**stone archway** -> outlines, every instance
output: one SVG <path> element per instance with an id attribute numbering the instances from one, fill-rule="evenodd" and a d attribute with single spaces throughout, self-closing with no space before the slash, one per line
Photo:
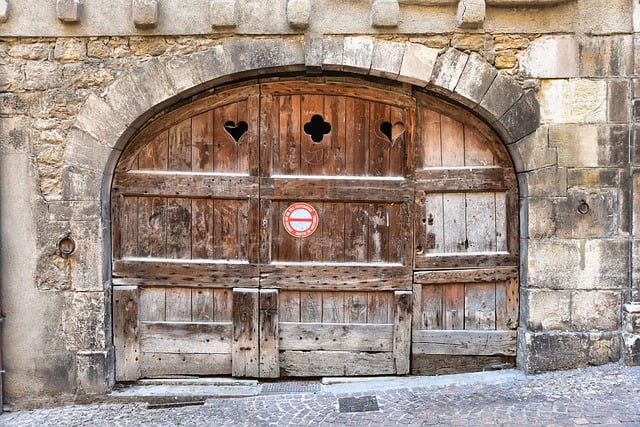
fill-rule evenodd
<path id="1" fill-rule="evenodd" d="M 76 119 L 65 154 L 65 179 L 74 184 L 67 196 L 70 200 L 87 200 L 102 201 L 103 206 L 108 206 L 110 184 L 114 168 L 123 147 L 143 124 L 157 112 L 194 94 L 233 80 L 269 73 L 288 72 L 340 72 L 380 78 L 410 84 L 449 100 L 468 109 L 489 124 L 507 146 L 511 153 L 516 171 L 524 171 L 530 156 L 515 143 L 536 130 L 539 124 L 539 106 L 533 93 L 524 91 L 514 80 L 500 73 L 477 54 L 468 54 L 452 49 L 443 52 L 414 43 L 402 43 L 377 40 L 371 37 L 328 37 L 315 38 L 227 39 L 208 50 L 164 62 L 154 59 L 112 83 L 102 96 L 90 95 Z M 110 218 L 104 210 L 102 243 L 98 238 L 85 249 L 108 266 L 110 262 Z M 92 356 L 94 361 L 99 357 L 106 373 L 113 373 L 111 348 Z M 102 268 L 96 262 L 94 276 L 103 282 L 109 283 L 109 268 Z M 105 307 L 104 316 L 108 317 L 109 307 Z"/>

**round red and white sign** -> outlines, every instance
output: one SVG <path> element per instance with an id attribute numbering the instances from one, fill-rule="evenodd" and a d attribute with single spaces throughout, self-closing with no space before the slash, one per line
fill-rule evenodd
<path id="1" fill-rule="evenodd" d="M 285 229 L 291 236 L 299 238 L 304 238 L 309 236 L 314 233 L 317 228 L 319 219 L 317 212 L 314 207 L 307 203 L 302 202 L 298 202 L 290 205 L 285 211 L 283 215 L 283 224 Z"/>

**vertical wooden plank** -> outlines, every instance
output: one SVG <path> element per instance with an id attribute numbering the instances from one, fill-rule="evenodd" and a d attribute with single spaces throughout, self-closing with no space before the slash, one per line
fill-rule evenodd
<path id="1" fill-rule="evenodd" d="M 465 205 L 466 201 L 464 193 L 443 193 L 443 219 L 444 241 L 443 248 L 445 253 L 467 252 L 468 244 L 466 233 L 466 209 Z"/>
<path id="2" fill-rule="evenodd" d="M 387 260 L 392 263 L 397 262 L 407 265 L 411 263 L 412 257 L 410 252 L 412 248 L 411 241 L 413 237 L 413 231 L 411 221 L 412 215 L 410 215 L 410 202 L 407 203 L 387 205 L 386 211 L 387 218 L 389 222 L 388 239 L 388 256 Z M 418 227 L 415 234 L 420 234 L 420 230 Z"/>
<path id="3" fill-rule="evenodd" d="M 284 155 L 280 151 L 280 132 L 281 128 L 280 124 L 279 99 L 266 92 L 262 92 L 259 96 L 260 111 L 259 122 L 260 120 L 259 133 L 259 144 L 256 150 L 257 159 L 259 166 L 259 170 L 252 171 L 253 176 L 260 175 L 266 177 L 276 173 L 283 173 L 280 168 L 283 163 L 282 159 Z"/>
<path id="4" fill-rule="evenodd" d="M 508 323 L 507 312 L 507 286 L 505 281 L 495 281 L 495 317 L 496 329 L 501 330 L 506 329 L 510 329 L 505 325 Z"/>
<path id="5" fill-rule="evenodd" d="M 192 132 L 192 158 L 191 160 L 192 170 L 196 172 L 209 172 L 213 171 L 213 111 L 206 111 L 191 118 Z"/>
<path id="6" fill-rule="evenodd" d="M 506 192 L 495 192 L 495 228 L 496 242 L 495 251 L 505 251 L 509 250 L 508 244 L 509 230 L 507 229 L 508 215 L 517 215 L 517 211 L 509 212 L 507 209 Z M 517 232 L 513 233 L 517 236 Z"/>
<path id="7" fill-rule="evenodd" d="M 420 137 L 420 142 L 416 144 L 416 169 L 430 168 L 442 166 L 442 147 L 441 124 L 441 115 L 433 111 L 426 109 L 419 110 L 422 130 Z"/>
<path id="8" fill-rule="evenodd" d="M 392 125 L 392 140 L 390 141 L 389 154 L 389 169 L 387 175 L 390 176 L 403 176 L 405 169 L 405 161 L 406 142 L 408 142 L 410 137 L 410 130 L 411 122 L 405 119 L 405 110 L 397 107 L 390 107 L 390 122 Z M 406 159 L 408 163 L 410 159 Z"/>
<path id="9" fill-rule="evenodd" d="M 478 284 L 467 284 L 465 287 L 465 329 L 488 330 L 495 329 L 495 285 L 492 283 L 482 283 Z"/>
<path id="10" fill-rule="evenodd" d="M 118 252 L 114 243 L 114 252 L 117 258 L 139 256 L 138 247 L 138 197 L 120 196 L 119 199 L 120 203 L 119 222 L 120 226 L 118 231 L 114 228 L 114 237 L 117 235 L 121 250 Z"/>
<path id="11" fill-rule="evenodd" d="M 168 131 L 164 131 L 159 134 L 141 150 L 138 156 L 138 167 L 142 170 L 168 170 L 168 143 L 169 135 Z"/>
<path id="12" fill-rule="evenodd" d="M 389 172 L 389 153 L 392 141 L 383 134 L 380 127 L 384 121 L 390 123 L 390 106 L 380 103 L 371 103 L 370 112 L 370 118 L 369 122 L 371 126 L 369 134 L 369 176 L 387 176 Z"/>
<path id="13" fill-rule="evenodd" d="M 368 254 L 368 233 L 367 204 L 350 203 L 345 205 L 345 217 L 344 221 L 345 239 L 345 262 L 366 262 Z"/>
<path id="14" fill-rule="evenodd" d="M 267 119 L 272 122 L 272 126 L 278 126 L 278 136 L 274 148 L 274 156 L 272 165 L 274 174 L 292 175 L 296 175 L 300 174 L 300 167 L 302 128 L 300 113 L 301 98 L 300 95 L 277 96 L 277 114 Z"/>
<path id="15" fill-rule="evenodd" d="M 191 320 L 195 322 L 210 322 L 214 321 L 214 290 L 209 288 L 204 289 L 191 289 Z"/>
<path id="16" fill-rule="evenodd" d="M 308 95 L 306 94 L 301 96 L 300 113 L 301 132 L 300 145 L 300 174 L 305 175 L 321 175 L 323 171 L 325 146 L 328 146 L 328 141 L 325 134 L 322 135 L 322 140 L 318 142 L 312 141 L 312 136 L 305 131 L 304 127 L 312 121 L 312 117 L 317 115 L 321 117 L 325 124 L 327 121 L 327 117 L 324 112 L 324 96 L 320 95 Z"/>
<path id="17" fill-rule="evenodd" d="M 421 300 L 421 308 L 420 312 L 421 320 L 419 329 L 443 329 L 443 298 L 444 290 L 442 285 L 422 285 Z"/>
<path id="18" fill-rule="evenodd" d="M 259 231 L 255 216 L 259 215 L 258 211 L 252 205 L 258 202 L 257 198 L 253 197 L 248 200 L 240 200 L 236 201 L 237 211 L 236 234 L 237 232 L 237 245 L 235 249 L 236 253 L 235 259 L 240 260 L 248 260 L 251 249 L 251 243 L 256 243 L 258 234 L 250 234 L 251 232 L 256 233 Z M 255 254 L 255 247 L 253 251 Z"/>
<path id="19" fill-rule="evenodd" d="M 238 222 L 242 219 L 238 217 L 238 200 L 228 200 L 218 199 L 214 201 L 214 242 L 213 246 L 214 258 L 225 260 L 238 260 Z"/>
<path id="20" fill-rule="evenodd" d="M 367 323 L 368 303 L 368 297 L 366 292 L 345 292 L 345 323 Z"/>
<path id="21" fill-rule="evenodd" d="M 391 220 L 390 215 L 387 209 L 387 205 L 379 204 L 369 204 L 368 221 L 368 253 L 367 258 L 368 262 L 389 262 L 389 224 Z"/>
<path id="22" fill-rule="evenodd" d="M 259 338 L 260 342 L 259 357 L 260 378 L 276 378 L 280 376 L 279 365 L 279 355 L 278 308 L 278 290 L 260 290 L 260 320 L 259 318 L 260 326 Z"/>
<path id="23" fill-rule="evenodd" d="M 257 289 L 233 288 L 233 332 L 232 355 L 232 375 L 236 377 L 259 377 L 260 373 L 259 366 L 259 294 Z"/>
<path id="24" fill-rule="evenodd" d="M 191 119 L 189 118 L 173 126 L 169 129 L 168 162 L 168 169 L 172 171 L 191 171 L 192 152 L 191 145 Z"/>
<path id="25" fill-rule="evenodd" d="M 300 250 L 301 239 L 291 236 L 285 229 L 282 221 L 283 215 L 290 202 L 273 202 L 272 230 L 276 232 L 275 238 L 272 237 L 272 253 L 273 261 L 286 261 L 299 262 L 301 254 Z"/>
<path id="26" fill-rule="evenodd" d="M 464 166 L 464 129 L 461 123 L 453 119 L 443 115 L 441 119 L 442 159 L 442 167 L 453 166 Z"/>
<path id="27" fill-rule="evenodd" d="M 166 321 L 192 321 L 191 310 L 192 306 L 191 295 L 191 288 L 168 288 L 166 291 Z"/>
<path id="28" fill-rule="evenodd" d="M 506 281 L 506 316 L 504 325 L 510 329 L 515 329 L 518 327 L 519 315 L 519 283 L 517 278 L 513 278 Z"/>
<path id="29" fill-rule="evenodd" d="M 240 137 L 236 143 L 236 150 L 237 160 L 236 171 L 237 173 L 249 175 L 250 171 L 251 154 L 255 152 L 255 147 L 258 143 L 258 125 L 257 121 L 254 117 L 255 113 L 252 108 L 258 109 L 258 103 L 253 96 L 237 103 L 237 120 L 236 124 L 243 122 L 247 124 L 247 131 Z M 254 161 L 258 159 L 253 158 Z"/>
<path id="30" fill-rule="evenodd" d="M 232 307 L 233 309 L 233 295 L 232 290 L 226 288 L 221 289 L 214 289 L 213 297 L 214 299 L 214 316 L 213 320 L 216 322 L 231 322 L 233 318 Z"/>
<path id="31" fill-rule="evenodd" d="M 445 202 L 444 204 L 445 195 L 441 193 L 428 194 L 423 197 L 424 201 L 424 210 L 416 220 L 422 222 L 422 227 L 425 231 L 424 239 L 425 241 L 424 248 L 424 252 L 429 253 L 440 253 L 445 252 Z"/>
<path id="32" fill-rule="evenodd" d="M 331 132 L 325 136 L 327 147 L 325 150 L 324 175 L 336 176 L 345 174 L 346 168 L 346 129 L 347 125 L 346 120 L 346 101 L 345 97 L 339 96 L 325 96 L 325 113 L 327 116 L 327 121 L 331 124 L 332 128 Z"/>
<path id="33" fill-rule="evenodd" d="M 326 262 L 340 262 L 344 261 L 345 246 L 344 223 L 344 203 L 324 202 L 322 212 L 323 225 L 322 232 L 322 260 Z"/>
<path id="34" fill-rule="evenodd" d="M 301 318 L 300 291 L 281 291 L 279 294 L 279 322 L 300 322 Z"/>
<path id="35" fill-rule="evenodd" d="M 496 220 L 495 215 L 496 211 L 495 200 L 495 196 L 493 192 L 479 192 L 477 193 L 466 193 L 466 233 L 468 245 L 468 252 L 490 252 L 496 250 Z"/>
<path id="36" fill-rule="evenodd" d="M 300 294 L 300 321 L 303 322 L 312 322 L 310 323 L 322 322 L 322 309 L 323 305 L 322 300 L 322 292 L 316 291 L 309 291 L 311 292 L 301 291 Z"/>
<path id="37" fill-rule="evenodd" d="M 250 201 L 250 229 L 254 230 L 258 229 L 259 242 L 255 242 L 252 238 L 249 243 L 250 247 L 250 261 L 257 255 L 257 263 L 266 264 L 278 259 L 279 243 L 275 241 L 279 238 L 278 231 L 278 224 L 276 218 L 276 211 L 278 211 L 278 202 L 273 202 L 267 198 L 262 198 L 258 200 L 254 199 Z M 254 245 L 258 246 L 256 250 L 252 250 Z"/>
<path id="38" fill-rule="evenodd" d="M 344 323 L 344 292 L 322 292 L 322 323 Z"/>
<path id="39" fill-rule="evenodd" d="M 166 294 L 164 288 L 142 288 L 139 295 L 140 317 L 140 321 L 162 321 L 166 320 Z"/>
<path id="40" fill-rule="evenodd" d="M 424 329 L 424 325 L 422 315 L 422 297 L 423 285 L 421 284 L 413 283 L 413 299 L 412 304 L 413 308 L 412 313 L 412 329 L 417 330 Z"/>
<path id="41" fill-rule="evenodd" d="M 392 293 L 379 291 L 377 292 L 368 292 L 367 297 L 368 297 L 367 308 L 367 323 L 376 324 L 385 324 L 393 321 Z"/>
<path id="42" fill-rule="evenodd" d="M 113 287 L 113 325 L 115 356 L 115 373 L 116 381 L 133 381 L 139 379 L 140 375 L 139 356 L 138 325 L 138 288 L 134 286 L 128 287 Z"/>
<path id="43" fill-rule="evenodd" d="M 408 374 L 410 367 L 411 334 L 412 314 L 412 291 L 395 291 L 394 296 L 394 308 L 395 306 L 393 345 L 394 360 L 395 362 L 396 374 L 401 375 Z"/>
<path id="44" fill-rule="evenodd" d="M 348 175 L 359 176 L 364 176 L 368 171 L 369 160 L 368 155 L 369 114 L 369 102 L 367 102 L 349 97 L 346 101 L 346 122 L 348 125 L 346 129 L 346 139 L 347 143 L 346 150 L 346 170 Z"/>
<path id="45" fill-rule="evenodd" d="M 183 198 L 168 198 L 167 203 L 167 223 L 166 228 L 167 232 L 166 251 L 166 257 L 174 259 L 191 259 L 191 238 L 192 236 L 191 223 L 192 216 L 191 211 L 191 200 Z"/>
<path id="46" fill-rule="evenodd" d="M 443 329 L 462 330 L 465 326 L 464 321 L 465 299 L 465 288 L 464 284 L 447 284 L 443 286 L 444 290 L 444 320 Z"/>
<path id="47" fill-rule="evenodd" d="M 214 172 L 223 172 L 236 173 L 238 164 L 237 153 L 237 144 L 231 134 L 229 134 L 225 128 L 225 124 L 230 122 L 238 126 L 238 105 L 235 103 L 224 106 L 215 109 L 213 113 L 214 117 L 213 121 L 214 125 L 213 129 L 214 143 Z"/>
<path id="48" fill-rule="evenodd" d="M 213 221 L 214 217 L 213 213 L 214 205 L 214 201 L 210 199 L 192 199 L 191 238 L 191 251 L 192 259 L 213 259 L 214 251 L 213 247 L 214 239 L 214 226 Z"/>
<path id="49" fill-rule="evenodd" d="M 166 199 L 159 197 L 138 197 L 138 246 L 140 256 L 147 257 L 165 257 L 166 253 Z"/>
<path id="50" fill-rule="evenodd" d="M 465 155 L 465 166 L 487 166 L 495 164 L 491 146 L 474 128 L 469 125 L 464 125 Z"/>
<path id="51" fill-rule="evenodd" d="M 319 218 L 317 229 L 313 234 L 300 240 L 300 261 L 305 262 L 322 262 L 323 250 L 323 242 L 324 238 L 323 235 L 326 224 L 324 219 L 325 213 L 324 204 L 321 202 L 314 202 L 316 201 L 310 203 L 317 211 Z"/>

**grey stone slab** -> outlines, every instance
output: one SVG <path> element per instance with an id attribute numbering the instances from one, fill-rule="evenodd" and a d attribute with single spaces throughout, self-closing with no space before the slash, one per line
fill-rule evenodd
<path id="1" fill-rule="evenodd" d="M 294 28 L 298 28 L 303 29 L 308 27 L 311 14 L 312 5 L 311 0 L 288 0 L 286 8 L 287 18 L 288 24 Z"/>
<path id="2" fill-rule="evenodd" d="M 75 120 L 75 127 L 79 130 L 85 132 L 93 137 L 97 141 L 105 146 L 114 147 L 119 139 L 126 129 L 127 124 L 123 118 L 108 104 L 102 99 L 92 94 L 91 93 L 85 102 Z"/>
<path id="3" fill-rule="evenodd" d="M 344 37 L 324 37 L 323 40 L 322 69 L 325 70 L 341 71 L 342 67 L 344 47 Z"/>
<path id="4" fill-rule="evenodd" d="M 613 80 L 608 82 L 607 91 L 607 116 L 609 122 L 616 123 L 628 123 L 630 114 L 629 107 L 630 93 L 631 89 L 628 80 Z"/>
<path id="5" fill-rule="evenodd" d="M 434 86 L 436 91 L 443 93 L 447 95 L 453 91 L 457 84 L 469 58 L 469 55 L 456 49 L 448 49 L 444 54 L 440 55 L 434 66 L 431 79 L 431 84 Z"/>
<path id="6" fill-rule="evenodd" d="M 416 85 L 420 87 L 425 87 L 430 81 L 435 63 L 439 53 L 439 49 L 433 49 L 417 43 L 406 42 L 406 45 L 398 80 Z"/>
<path id="7" fill-rule="evenodd" d="M 488 111 L 494 117 L 499 118 L 515 104 L 523 95 L 523 91 L 519 84 L 510 77 L 501 72 L 496 77 L 482 99 L 480 106 Z"/>
<path id="8" fill-rule="evenodd" d="M 56 11 L 57 17 L 60 21 L 74 23 L 79 21 L 79 14 L 80 4 L 79 0 L 56 0 Z"/>
<path id="9" fill-rule="evenodd" d="M 237 12 L 236 10 L 237 4 L 236 0 L 211 0 L 209 7 L 210 24 L 212 28 L 216 28 L 235 27 L 237 24 Z"/>
<path id="10" fill-rule="evenodd" d="M 394 80 L 399 76 L 405 49 L 405 43 L 375 40 L 372 55 L 370 74 L 374 76 L 377 76 Z"/>
<path id="11" fill-rule="evenodd" d="M 398 26 L 400 18 L 400 8 L 398 0 L 373 0 L 371 4 L 370 21 L 372 26 L 378 28 L 392 28 Z"/>
<path id="12" fill-rule="evenodd" d="M 316 36 L 307 35 L 304 39 L 304 62 L 307 69 L 313 72 L 320 72 L 322 66 L 323 60 L 323 41 L 322 37 Z"/>
<path id="13" fill-rule="evenodd" d="M 132 0 L 132 8 L 133 22 L 136 28 L 145 29 L 155 28 L 158 23 L 158 0 Z"/>
<path id="14" fill-rule="evenodd" d="M 343 47 L 344 48 L 342 62 L 343 71 L 350 72 L 348 71 L 355 72 L 362 74 L 368 74 L 371 67 L 374 44 L 373 38 L 369 37 L 345 37 Z"/>
<path id="15" fill-rule="evenodd" d="M 474 106 L 480 102 L 498 74 L 497 70 L 490 65 L 486 60 L 476 53 L 472 53 L 466 63 L 462 73 L 455 88 L 455 93 L 464 100 L 465 104 L 469 106 Z"/>
<path id="16" fill-rule="evenodd" d="M 534 132 L 538 127 L 540 123 L 540 107 L 534 92 L 528 91 L 499 119 L 499 123 L 503 126 L 507 133 L 506 143 L 514 142 Z"/>

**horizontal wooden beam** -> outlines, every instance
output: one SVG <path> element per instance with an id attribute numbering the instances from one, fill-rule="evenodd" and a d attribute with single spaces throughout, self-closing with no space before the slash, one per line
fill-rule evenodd
<path id="1" fill-rule="evenodd" d="M 282 322 L 279 325 L 279 342 L 280 350 L 332 350 L 355 351 L 372 351 L 381 352 L 392 351 L 393 337 L 393 324 L 352 324 L 338 323 L 334 324 L 322 323 L 304 323 Z"/>
<path id="2" fill-rule="evenodd" d="M 518 269 L 515 265 L 509 267 L 500 267 L 489 269 L 448 270 L 424 271 L 419 271 L 414 274 L 414 283 L 421 284 L 436 284 L 459 283 L 478 283 L 498 281 L 505 281 L 509 279 L 518 279 Z"/>
<path id="3" fill-rule="evenodd" d="M 515 266 L 519 264 L 517 255 L 499 252 L 487 252 L 485 253 L 470 254 L 464 253 L 453 253 L 449 254 L 443 253 L 439 253 L 436 255 L 416 255 L 415 260 L 415 269 L 454 269 L 469 266 L 473 266 L 481 268 L 488 267 Z"/>
<path id="4" fill-rule="evenodd" d="M 282 351 L 280 357 L 281 375 L 286 376 L 302 376 L 306 377 L 325 376 L 357 376 L 388 375 L 396 373 L 392 352 L 380 352 L 376 353 L 337 351 Z"/>
<path id="5" fill-rule="evenodd" d="M 154 353 L 209 353 L 214 354 L 231 353 L 232 331 L 232 323 L 196 322 L 140 322 L 139 330 L 141 351 Z"/>
<path id="6" fill-rule="evenodd" d="M 457 331 L 453 330 L 414 330 L 412 337 L 412 354 L 419 354 L 469 355 L 497 355 L 514 356 L 516 352 L 517 331 L 513 330 L 461 330 Z"/>
<path id="7" fill-rule="evenodd" d="M 420 170 L 415 172 L 416 186 L 416 192 L 423 191 L 426 193 L 443 192 L 495 191 L 505 191 L 507 188 L 504 175 L 505 171 L 502 167 L 466 167 L 464 168 L 440 168 Z"/>

